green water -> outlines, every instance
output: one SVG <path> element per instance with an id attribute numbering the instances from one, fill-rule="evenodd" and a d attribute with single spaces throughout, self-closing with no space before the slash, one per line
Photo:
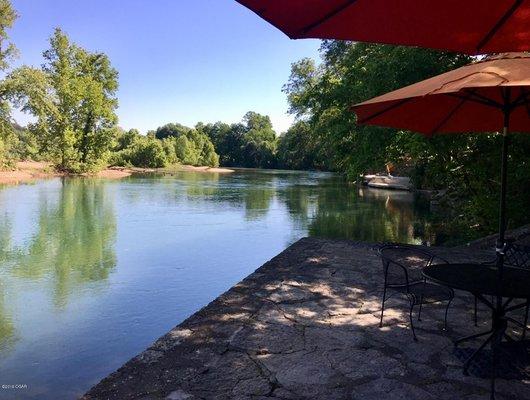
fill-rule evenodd
<path id="1" fill-rule="evenodd" d="M 118 181 L 76 178 L 42 181 L 35 184 L 0 189 L 0 399 L 74 399 L 170 329 L 298 239 L 305 236 L 319 236 L 371 241 L 419 242 L 422 238 L 414 233 L 425 224 L 426 211 L 416 203 L 410 193 L 357 188 L 330 174 L 275 171 L 240 171 L 229 175 L 184 172 L 168 176 L 133 177 Z M 24 385 L 17 389 L 2 389 L 1 385 Z"/>

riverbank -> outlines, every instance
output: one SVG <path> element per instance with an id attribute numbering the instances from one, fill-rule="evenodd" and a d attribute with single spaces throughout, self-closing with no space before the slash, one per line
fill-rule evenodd
<path id="1" fill-rule="evenodd" d="M 51 163 L 40 161 L 20 161 L 15 164 L 14 170 L 8 170 L 0 171 L 0 185 L 13 185 L 32 182 L 36 180 L 67 176 L 70 174 L 56 171 Z M 231 173 L 235 170 L 224 168 L 200 167 L 185 165 L 170 166 L 172 167 L 153 169 L 148 168 L 122 167 L 113 167 L 107 168 L 94 174 L 83 174 L 80 176 L 93 177 L 107 179 L 120 179 L 125 178 L 134 174 L 157 173 L 167 173 L 185 171 L 207 173 Z"/>
<path id="2" fill-rule="evenodd" d="M 457 399 L 475 400 L 489 397 L 489 380 L 462 375 L 462 362 L 454 351 L 452 339 L 483 329 L 487 323 L 486 310 L 480 310 L 480 328 L 475 328 L 472 322 L 473 296 L 458 292 L 451 306 L 448 331 L 442 331 L 444 305 L 430 305 L 422 310 L 422 321 L 415 325 L 420 342 L 413 342 L 409 327 L 407 305 L 398 299 L 388 303 L 383 328 L 379 328 L 381 288 L 381 262 L 376 250 L 379 245 L 340 240 L 305 238 L 294 244 L 162 337 L 150 347 L 96 385 L 84 396 L 83 400 L 106 399 L 246 399 L 407 399 L 414 400 Z M 498 397 L 505 399 L 530 399 L 530 386 L 522 380 L 497 379 Z M 491 258 L 491 251 L 483 252 L 473 249 L 430 248 L 452 262 L 482 261 Z"/>
<path id="3" fill-rule="evenodd" d="M 52 163 L 31 161 L 21 161 L 16 163 L 14 170 L 8 170 L 0 171 L 0 184 L 5 185 L 14 185 L 22 183 L 26 183 L 41 179 L 51 178 L 52 177 L 63 176 L 64 174 L 59 173 L 53 169 Z"/>

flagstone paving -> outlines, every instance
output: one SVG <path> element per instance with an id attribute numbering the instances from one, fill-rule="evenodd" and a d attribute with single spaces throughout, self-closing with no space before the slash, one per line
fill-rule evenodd
<path id="1" fill-rule="evenodd" d="M 449 330 L 443 331 L 443 305 L 427 305 L 422 312 L 422 321 L 415 324 L 419 341 L 414 343 L 408 324 L 407 302 L 398 298 L 389 301 L 383 328 L 378 327 L 382 284 L 381 263 L 376 251 L 377 245 L 347 241 L 306 238 L 297 242 L 211 303 L 155 342 L 152 346 L 96 385 L 85 395 L 83 399 L 169 399 L 173 400 L 224 399 L 256 400 L 275 399 L 405 399 L 409 400 L 452 399 L 476 400 L 489 398 L 489 380 L 463 375 L 460 361 L 454 356 L 452 339 L 478 331 L 483 328 L 473 326 L 472 297 L 458 291 L 449 315 Z M 530 399 L 530 381 L 498 379 L 498 400 Z M 477 251 L 438 248 L 434 251 L 454 262 L 476 261 L 485 254 Z M 487 324 L 487 310 L 480 310 L 481 325 Z"/>

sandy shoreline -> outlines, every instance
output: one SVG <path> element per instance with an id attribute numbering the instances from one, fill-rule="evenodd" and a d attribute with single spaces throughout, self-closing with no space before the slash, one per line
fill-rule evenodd
<path id="1" fill-rule="evenodd" d="M 0 185 L 13 185 L 32 182 L 37 180 L 65 176 L 67 174 L 55 171 L 52 164 L 48 162 L 24 161 L 16 162 L 15 170 L 0 171 Z M 198 167 L 186 165 L 173 166 L 173 167 L 157 169 L 143 168 L 110 167 L 94 174 L 84 174 L 81 176 L 109 179 L 121 179 L 136 174 L 163 172 L 175 172 L 184 171 L 210 173 L 231 173 L 235 170 L 224 168 Z"/>
<path id="2" fill-rule="evenodd" d="M 181 171 L 202 172 L 211 173 L 229 173 L 236 172 L 232 169 L 218 167 L 196 166 L 186 165 L 178 165 L 173 167 L 163 168 L 159 171 L 165 171 L 169 172 L 176 171 L 176 172 Z"/>
<path id="3" fill-rule="evenodd" d="M 55 171 L 50 163 L 45 162 L 25 161 L 16 162 L 16 169 L 12 170 L 0 171 L 0 184 L 5 185 L 13 185 L 30 182 L 40 179 L 44 179 L 53 177 L 62 176 L 62 174 Z"/>

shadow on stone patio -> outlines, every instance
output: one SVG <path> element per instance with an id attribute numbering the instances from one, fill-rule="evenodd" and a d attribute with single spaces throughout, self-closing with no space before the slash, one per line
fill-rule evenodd
<path id="1" fill-rule="evenodd" d="M 489 380 L 463 375 L 460 360 L 454 355 L 452 339 L 473 333 L 484 327 L 473 327 L 473 297 L 458 291 L 449 312 L 449 330 L 442 331 L 444 305 L 427 305 L 422 312 L 422 321 L 415 324 L 419 341 L 414 343 L 408 323 L 408 301 L 395 298 L 387 303 L 383 328 L 378 327 L 382 284 L 382 267 L 375 245 L 347 241 L 306 238 L 294 244 L 248 277 L 154 343 L 151 347 L 130 361 L 90 390 L 84 399 L 325 399 L 459 399 L 476 400 L 489 398 Z M 530 399 L 530 381 L 499 379 L 497 383 L 498 399 Z M 437 248 L 435 252 L 453 262 L 478 261 L 485 253 Z M 486 310 L 481 310 L 482 324 L 488 324 Z"/>

